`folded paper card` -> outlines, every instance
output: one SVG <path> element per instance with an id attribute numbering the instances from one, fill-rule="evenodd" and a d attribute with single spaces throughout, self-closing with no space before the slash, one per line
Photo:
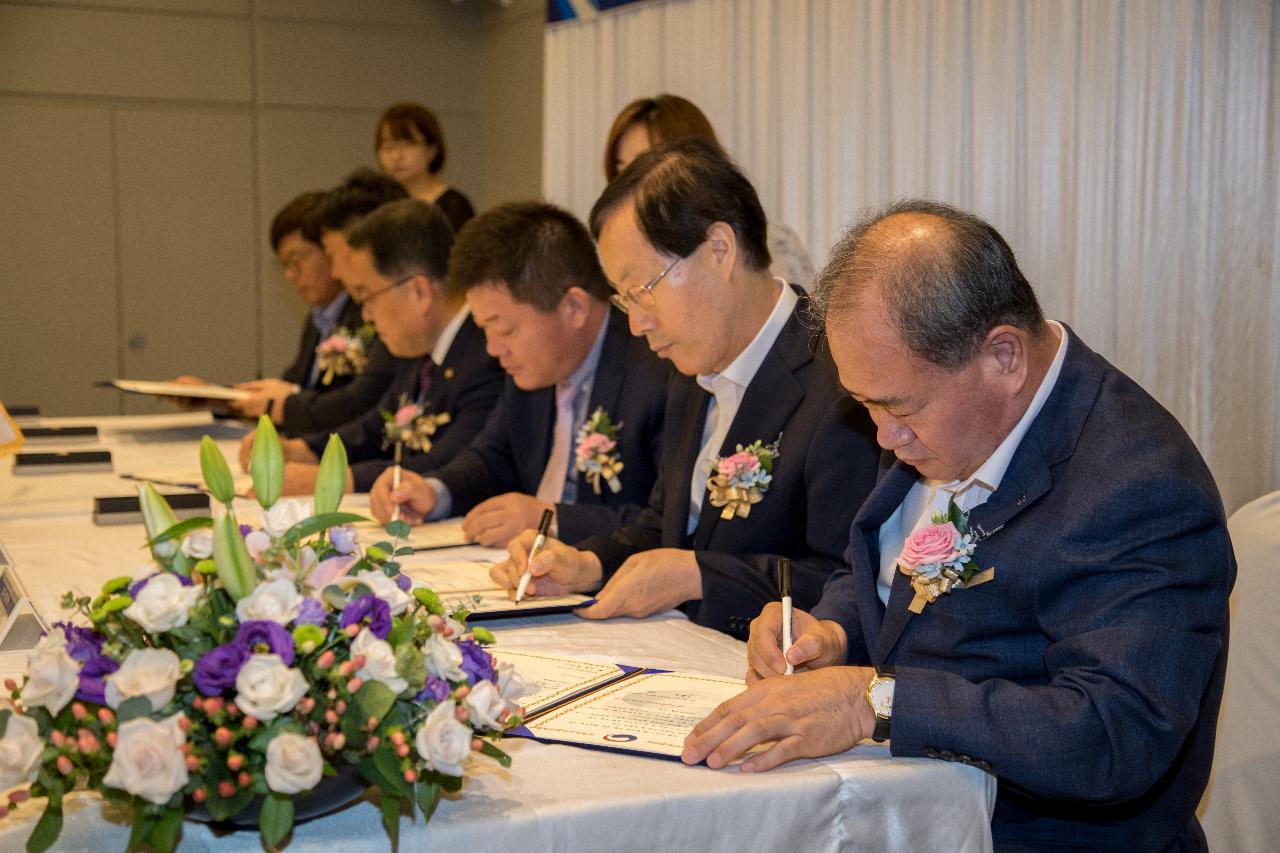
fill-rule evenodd
<path id="1" fill-rule="evenodd" d="M 195 385 L 175 382 L 119 379 L 114 379 L 96 383 L 104 387 L 112 387 L 131 393 L 153 396 L 188 398 L 198 400 L 238 401 L 247 399 L 252 395 L 248 392 L 240 389 L 210 384 L 201 384 Z"/>

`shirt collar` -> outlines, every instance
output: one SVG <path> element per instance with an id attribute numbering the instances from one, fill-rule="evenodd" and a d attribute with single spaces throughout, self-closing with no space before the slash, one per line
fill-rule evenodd
<path id="1" fill-rule="evenodd" d="M 611 309 L 607 308 L 595 340 L 586 356 L 569 377 L 557 383 L 557 390 L 562 391 L 580 388 L 593 378 L 601 357 L 604 342 L 609 325 Z"/>
<path id="2" fill-rule="evenodd" d="M 314 326 L 321 334 L 322 338 L 326 338 L 333 333 L 338 319 L 347 306 L 350 298 L 348 293 L 344 289 L 328 305 L 313 307 L 311 311 L 311 319 Z"/>
<path id="3" fill-rule="evenodd" d="M 1068 344 L 1068 334 L 1064 326 L 1050 319 L 1047 323 L 1059 333 L 1059 343 L 1053 359 L 1026 411 L 1015 426 L 991 455 L 970 477 L 963 481 L 956 481 L 938 486 L 958 496 L 975 485 L 989 493 L 997 490 L 1018 447 L 1055 386 L 1064 362 Z"/>
<path id="4" fill-rule="evenodd" d="M 749 385 L 798 303 L 798 295 L 784 280 L 776 278 L 781 290 L 771 313 L 750 343 L 731 363 L 725 370 L 719 373 L 700 374 L 696 378 L 697 383 L 707 391 L 714 393 L 714 388 L 726 380 L 743 389 Z"/>
<path id="5" fill-rule="evenodd" d="M 461 308 L 444 328 L 430 354 L 433 361 L 438 365 L 442 364 L 450 349 L 459 330 L 469 315 L 469 307 L 465 302 Z"/>

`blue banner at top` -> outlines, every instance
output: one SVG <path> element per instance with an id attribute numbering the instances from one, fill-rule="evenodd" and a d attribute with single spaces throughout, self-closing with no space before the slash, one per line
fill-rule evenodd
<path id="1" fill-rule="evenodd" d="M 597 13 L 640 2 L 645 0 L 547 0 L 547 22 L 551 23 L 592 17 Z"/>

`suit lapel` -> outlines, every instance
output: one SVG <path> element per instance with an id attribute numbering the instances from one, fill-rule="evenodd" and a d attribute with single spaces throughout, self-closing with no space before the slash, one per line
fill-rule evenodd
<path id="1" fill-rule="evenodd" d="M 896 461 L 882 477 L 853 521 L 848 560 L 855 580 L 859 587 L 858 597 L 860 622 L 863 630 L 863 638 L 869 653 L 877 648 L 883 627 L 888 621 L 886 608 L 881 605 L 877 588 L 880 564 L 879 533 L 881 527 L 899 507 L 918 478 L 916 470 Z M 892 610 L 894 603 L 892 593 L 888 610 Z"/>

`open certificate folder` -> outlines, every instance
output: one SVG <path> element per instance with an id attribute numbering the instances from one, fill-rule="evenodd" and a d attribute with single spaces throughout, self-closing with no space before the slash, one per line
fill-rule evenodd
<path id="1" fill-rule="evenodd" d="M 686 738 L 696 725 L 722 703 L 744 691 L 745 683 L 740 679 L 602 664 L 495 647 L 492 654 L 500 662 L 513 664 L 529 690 L 520 700 L 526 708 L 525 724 L 507 734 L 543 741 L 667 758 L 679 758 Z"/>
<path id="2" fill-rule="evenodd" d="M 251 395 L 248 391 L 224 386 L 209 384 L 191 384 L 163 381 L 156 381 L 121 379 L 113 379 L 95 383 L 102 387 L 113 387 L 126 392 L 151 396 L 189 398 L 198 400 L 238 401 L 248 399 Z"/>
<path id="3" fill-rule="evenodd" d="M 495 563 L 508 558 L 505 550 L 470 546 L 442 551 L 426 552 L 404 558 L 399 568 L 414 584 L 432 589 L 450 609 L 460 605 L 471 612 L 470 621 L 478 621 L 565 613 L 592 603 L 591 597 L 576 594 L 550 597 L 530 597 L 517 606 L 506 589 L 493 582 L 489 575 L 489 569 Z"/>
<path id="4" fill-rule="evenodd" d="M 426 523 L 411 529 L 405 544 L 417 551 L 426 551 L 442 549 L 456 548 L 470 544 L 462 529 L 461 517 Z M 390 539 L 385 530 L 386 526 L 372 520 L 355 524 L 362 543 L 373 543 Z M 369 515 L 367 508 L 352 510 L 360 514 Z"/>

